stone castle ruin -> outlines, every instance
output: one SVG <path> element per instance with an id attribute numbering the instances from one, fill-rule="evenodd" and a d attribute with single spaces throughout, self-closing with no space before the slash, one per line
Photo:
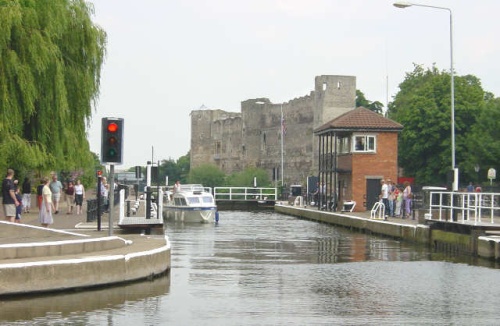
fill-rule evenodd
<path id="1" fill-rule="evenodd" d="M 241 113 L 218 110 L 192 110 L 191 115 L 191 144 L 190 155 L 192 168 L 208 163 L 214 164 L 227 174 L 241 171 L 248 167 L 256 167 L 266 170 L 276 185 L 280 185 L 282 177 L 285 185 L 297 184 L 305 185 L 307 176 L 318 176 L 318 138 L 312 133 L 315 129 L 333 119 L 355 108 L 356 88 L 356 79 L 352 76 L 323 75 L 315 77 L 315 89 L 308 95 L 282 103 L 273 103 L 266 98 L 249 99 L 241 102 Z M 285 128 L 282 143 L 282 115 Z"/>

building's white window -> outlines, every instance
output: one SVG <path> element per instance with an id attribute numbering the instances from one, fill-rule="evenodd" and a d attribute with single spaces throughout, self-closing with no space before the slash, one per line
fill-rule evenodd
<path id="1" fill-rule="evenodd" d="M 372 135 L 354 135 L 353 138 L 353 152 L 375 152 L 376 150 L 376 137 Z"/>

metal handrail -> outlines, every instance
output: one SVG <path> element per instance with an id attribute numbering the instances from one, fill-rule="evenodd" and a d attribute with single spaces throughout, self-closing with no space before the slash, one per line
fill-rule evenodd
<path id="1" fill-rule="evenodd" d="M 277 188 L 270 188 L 248 187 L 214 187 L 214 198 L 216 201 L 219 200 L 277 200 L 277 195 L 278 193 Z"/>
<path id="2" fill-rule="evenodd" d="M 498 205 L 500 197 L 500 193 L 477 193 L 467 192 L 463 193 L 459 192 L 453 192 L 431 191 L 429 194 L 429 214 L 425 214 L 427 219 L 432 219 L 432 212 L 437 210 L 438 220 L 443 221 L 443 212 L 449 211 L 452 217 L 460 213 L 461 217 L 460 222 L 464 223 L 467 221 L 474 221 L 474 226 L 482 222 L 483 213 L 489 214 L 490 223 L 495 224 L 495 214 L 500 215 L 500 206 Z"/>
<path id="3" fill-rule="evenodd" d="M 384 203 L 380 202 L 376 202 L 372 208 L 370 216 L 371 219 L 385 219 L 385 207 Z M 378 216 L 377 218 L 377 214 L 378 212 Z"/>

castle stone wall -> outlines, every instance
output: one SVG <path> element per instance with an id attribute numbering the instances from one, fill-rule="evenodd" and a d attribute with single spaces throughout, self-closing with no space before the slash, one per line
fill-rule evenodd
<path id="1" fill-rule="evenodd" d="M 328 76 L 315 77 L 315 90 L 308 95 L 278 104 L 272 103 L 266 98 L 249 99 L 241 102 L 241 113 L 229 112 L 221 110 L 196 110 L 191 112 L 191 168 L 207 163 L 215 164 L 227 174 L 241 171 L 248 167 L 258 167 L 268 171 L 270 179 L 274 177 L 281 181 L 281 152 L 283 147 L 284 184 L 288 185 L 293 184 L 304 184 L 307 176 L 318 175 L 318 142 L 313 133 L 316 128 L 344 113 L 355 108 L 356 79 L 352 76 Z M 281 119 L 283 113 L 287 133 L 283 136 L 283 146 L 281 146 Z"/>

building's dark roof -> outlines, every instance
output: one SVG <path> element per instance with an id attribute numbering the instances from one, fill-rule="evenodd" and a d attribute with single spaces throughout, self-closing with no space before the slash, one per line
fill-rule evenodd
<path id="1" fill-rule="evenodd" d="M 319 134 L 330 131 L 360 131 L 364 130 L 377 131 L 400 131 L 403 129 L 402 125 L 394 121 L 363 107 L 359 107 L 355 109 L 345 113 L 325 124 L 315 129 L 314 133 Z"/>

